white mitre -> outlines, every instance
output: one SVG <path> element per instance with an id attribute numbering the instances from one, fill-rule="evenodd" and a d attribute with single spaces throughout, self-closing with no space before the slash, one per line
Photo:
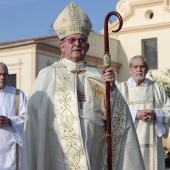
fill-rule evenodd
<path id="1" fill-rule="evenodd" d="M 89 18 L 83 10 L 74 3 L 72 2 L 63 10 L 57 18 L 53 25 L 53 27 L 57 34 L 60 39 L 62 39 L 68 36 L 69 35 L 77 33 L 83 34 L 87 39 L 91 30 L 92 26 L 91 22 Z"/>

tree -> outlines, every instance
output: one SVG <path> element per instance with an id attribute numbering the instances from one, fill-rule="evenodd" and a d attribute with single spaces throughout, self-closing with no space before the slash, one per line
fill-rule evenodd
<path id="1" fill-rule="evenodd" d="M 162 84 L 163 88 L 164 88 L 166 93 L 167 93 L 167 94 L 170 99 L 170 69 L 167 69 L 167 70 L 163 72 L 162 70 L 162 76 L 161 77 L 153 76 L 152 72 L 150 71 L 149 73 L 152 79 Z"/>

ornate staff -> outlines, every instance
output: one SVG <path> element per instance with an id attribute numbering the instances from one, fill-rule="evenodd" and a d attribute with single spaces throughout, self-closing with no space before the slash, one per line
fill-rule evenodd
<path id="1" fill-rule="evenodd" d="M 112 152 L 111 135 L 111 120 L 110 103 L 110 82 L 106 82 L 106 118 L 107 122 L 106 122 L 107 140 L 107 144 L 108 162 L 108 170 L 112 170 Z M 105 50 L 104 61 L 104 65 L 105 69 L 109 68 L 111 65 L 111 56 L 109 52 L 109 46 L 108 29 L 108 21 L 110 17 L 110 16 L 114 15 L 118 17 L 119 21 L 119 26 L 117 30 L 113 30 L 112 32 L 117 32 L 122 28 L 123 22 L 121 15 L 118 13 L 113 11 L 111 12 L 110 12 L 106 15 L 104 25 L 104 40 Z"/>

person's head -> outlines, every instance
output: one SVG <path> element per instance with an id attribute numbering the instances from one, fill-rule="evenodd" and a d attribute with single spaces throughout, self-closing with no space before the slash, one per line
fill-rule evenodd
<path id="1" fill-rule="evenodd" d="M 145 77 L 148 72 L 149 69 L 147 63 L 146 59 L 142 56 L 140 55 L 136 55 L 138 56 L 135 56 L 130 59 L 129 66 L 129 70 L 130 74 L 135 82 L 139 85 L 142 84 L 143 80 L 144 82 Z"/>
<path id="2" fill-rule="evenodd" d="M 55 21 L 53 26 L 57 34 L 61 41 L 60 46 L 60 48 L 65 57 L 70 60 L 76 62 L 78 62 L 84 59 L 89 48 L 89 44 L 87 42 L 88 37 L 90 33 L 92 26 L 90 19 L 88 17 L 84 11 L 74 3 L 72 2 L 62 11 Z"/>
<path id="3" fill-rule="evenodd" d="M 78 62 L 84 60 L 84 59 L 89 48 L 89 43 L 87 43 L 87 40 L 85 36 L 81 34 L 74 34 L 70 35 L 63 39 L 61 43 L 60 44 L 60 49 L 64 54 L 66 58 L 74 62 Z"/>
<path id="4" fill-rule="evenodd" d="M 0 89 L 4 89 L 5 85 L 6 86 L 8 75 L 8 69 L 6 65 L 7 64 L 5 64 L 1 62 L 0 63 Z"/>

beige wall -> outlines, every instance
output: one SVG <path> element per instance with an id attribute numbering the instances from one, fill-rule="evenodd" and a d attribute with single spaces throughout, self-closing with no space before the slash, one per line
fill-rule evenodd
<path id="1" fill-rule="evenodd" d="M 101 68 L 103 68 L 103 57 L 105 53 L 105 50 L 104 39 L 103 35 L 98 34 L 94 32 L 91 32 L 89 37 L 88 41 L 90 45 L 89 51 L 88 51 L 87 55 L 90 56 L 90 60 L 88 56 L 87 59 L 87 60 L 92 63 L 95 64 Z M 109 51 L 111 56 L 111 60 L 112 62 L 111 66 L 114 70 L 116 77 L 117 79 L 118 77 L 118 75 L 119 69 L 121 65 L 118 61 L 119 61 L 118 56 L 119 45 L 119 41 L 112 38 L 109 38 Z M 99 61 L 97 58 L 97 63 L 94 58 L 96 58 L 96 57 L 100 59 Z"/>
<path id="2" fill-rule="evenodd" d="M 9 69 L 9 73 L 12 74 L 16 74 L 17 76 L 17 88 L 19 88 L 24 91 L 25 94 L 28 98 L 30 91 L 30 90 L 40 70 L 52 64 L 60 59 L 61 53 L 59 46 L 60 42 L 61 41 L 57 38 L 50 38 L 48 37 L 41 40 L 37 40 L 36 38 L 29 41 L 24 41 L 24 40 L 16 42 L 7 43 L 7 45 L 0 45 L 0 61 L 6 63 Z M 104 42 L 104 40 L 102 35 L 97 34 L 93 32 L 92 31 L 89 38 L 90 48 L 87 54 L 87 60 L 93 64 L 95 64 L 103 69 Z M 118 70 L 121 65 L 120 63 L 114 62 L 117 61 L 117 57 L 118 51 L 117 47 L 119 43 L 117 40 L 111 39 L 110 40 L 110 53 L 112 57 L 112 63 L 111 63 L 117 77 Z M 114 48 L 111 47 L 113 46 Z"/>
<path id="3" fill-rule="evenodd" d="M 130 32 L 127 34 L 125 34 L 119 35 L 119 40 L 121 43 L 121 49 L 119 55 L 118 62 L 123 64 L 119 71 L 119 75 L 118 77 L 119 81 L 123 81 L 127 79 L 129 77 L 129 73 L 127 72 L 128 68 L 128 63 L 131 57 L 136 56 L 134 55 L 142 54 L 142 40 L 145 39 L 153 38 L 157 38 L 157 42 L 158 58 L 158 69 L 154 70 L 151 70 L 154 75 L 161 76 L 161 71 L 165 70 L 168 68 L 170 68 L 170 62 L 168 62 L 170 57 L 170 49 L 168 44 L 170 37 L 170 28 L 163 28 L 165 29 L 157 30 L 151 30 L 134 32 Z"/>
<path id="4" fill-rule="evenodd" d="M 29 93 L 29 92 L 35 78 L 35 45 L 25 45 L 27 46 L 16 47 L 4 49 L 0 51 L 0 61 L 5 63 L 8 67 L 9 71 L 9 74 L 16 74 L 17 76 L 17 88 L 19 88 L 24 91 L 27 97 Z"/>
<path id="5" fill-rule="evenodd" d="M 98 34 L 94 32 L 91 32 L 89 37 L 88 41 L 90 45 L 90 48 L 88 53 L 86 54 L 89 55 L 95 56 L 102 59 L 103 59 L 104 54 L 105 52 L 104 43 L 104 39 L 103 35 Z M 119 41 L 114 39 L 111 39 L 110 37 L 109 42 L 109 51 L 111 55 L 111 60 L 115 62 L 118 62 L 118 48 L 117 48 L 119 44 Z"/>

